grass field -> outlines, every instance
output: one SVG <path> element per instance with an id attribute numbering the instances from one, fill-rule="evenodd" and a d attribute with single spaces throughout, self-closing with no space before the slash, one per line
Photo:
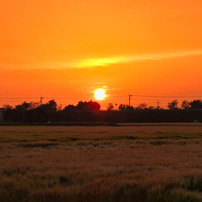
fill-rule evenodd
<path id="1" fill-rule="evenodd" d="M 45 201 L 50 202 L 54 201 L 97 202 L 118 202 L 122 201 L 126 202 L 130 201 L 141 202 L 185 202 L 187 201 L 192 202 L 202 201 L 202 124 L 129 124 L 126 126 L 118 126 L 114 127 L 108 126 L 81 127 L 45 126 L 0 126 L 0 202 L 17 201 Z"/>

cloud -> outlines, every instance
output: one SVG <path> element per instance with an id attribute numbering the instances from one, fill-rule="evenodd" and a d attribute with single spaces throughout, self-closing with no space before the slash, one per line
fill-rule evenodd
<path id="1" fill-rule="evenodd" d="M 136 55 L 134 56 L 119 56 L 115 57 L 99 58 L 86 59 L 70 64 L 70 66 L 78 68 L 90 68 L 94 67 L 111 65 L 115 64 L 128 63 L 136 62 L 140 61 L 157 60 L 169 59 L 182 57 L 198 55 L 202 55 L 202 50 L 192 50 L 194 51 L 175 52 L 171 53 L 155 54 Z"/>
<path id="2" fill-rule="evenodd" d="M 104 66 L 112 64 L 126 63 L 129 62 L 129 58 L 127 57 L 110 57 L 106 58 L 100 58 L 88 59 L 82 60 L 77 63 L 74 64 L 74 67 L 80 68 L 93 67 L 100 66 Z"/>
<path id="3" fill-rule="evenodd" d="M 177 58 L 192 56 L 197 56 L 202 55 L 202 50 L 193 50 L 191 51 L 187 51 L 175 52 L 156 54 L 147 54 L 124 56 L 109 57 L 101 58 L 93 58 L 85 59 L 69 62 L 62 61 L 60 62 L 39 63 L 30 63 L 12 64 L 8 64 L 0 63 L 0 69 L 52 69 L 62 69 L 75 68 L 80 69 L 93 68 L 97 67 L 114 65 L 119 64 L 124 64 L 137 62 L 146 61 L 152 61 Z"/>

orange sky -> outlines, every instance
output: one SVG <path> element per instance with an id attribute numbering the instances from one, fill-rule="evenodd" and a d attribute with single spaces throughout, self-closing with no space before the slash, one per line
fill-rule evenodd
<path id="1" fill-rule="evenodd" d="M 80 100 L 89 100 L 93 98 L 93 91 L 97 88 L 105 88 L 108 98 L 100 102 L 104 108 L 109 102 L 127 104 L 127 97 L 110 97 L 114 96 L 127 95 L 128 93 L 146 95 L 183 95 L 187 96 L 194 95 L 202 96 L 202 25 L 201 0 L 169 0 L 165 1 L 159 0 L 81 0 L 1 0 L 0 5 L 0 45 L 0 73 L 1 77 L 0 88 L 0 98 L 15 98 L 30 97 L 37 98 L 41 96 L 53 98 L 74 98 L 76 99 L 56 100 L 64 105 L 75 104 Z M 169 99 L 144 99 L 148 104 L 155 105 L 158 100 L 165 106 Z M 23 100 L 0 100 L 0 108 L 4 103 L 17 104 Z M 144 100 L 135 96 L 131 103 L 135 106 Z"/>

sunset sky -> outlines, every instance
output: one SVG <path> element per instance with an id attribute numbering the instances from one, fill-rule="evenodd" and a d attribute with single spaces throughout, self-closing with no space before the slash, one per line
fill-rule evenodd
<path id="1" fill-rule="evenodd" d="M 202 0 L 196 0 L 90 0 L 1 0 L 0 5 L 0 77 L 0 98 L 31 98 L 25 101 L 39 101 L 40 96 L 48 97 L 45 101 L 53 98 L 64 106 L 70 104 L 76 104 L 79 100 L 88 101 L 93 99 L 93 91 L 98 88 L 104 88 L 108 97 L 100 103 L 104 109 L 108 103 L 128 104 L 128 94 L 151 96 L 202 96 Z M 163 107 L 171 99 L 133 97 L 131 103 L 135 106 L 142 102 L 155 106 L 158 99 Z M 23 100 L 11 99 L 6 100 L 0 99 L 0 107 L 4 104 L 20 104 Z"/>

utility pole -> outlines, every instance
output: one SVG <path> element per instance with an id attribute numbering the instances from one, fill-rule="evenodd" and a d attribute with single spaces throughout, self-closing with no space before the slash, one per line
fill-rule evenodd
<path id="1" fill-rule="evenodd" d="M 130 108 L 131 97 L 134 95 L 129 94 L 129 106 Z"/>
<path id="2" fill-rule="evenodd" d="M 44 97 L 40 97 L 40 103 L 42 106 L 43 102 Z"/>
<path id="3" fill-rule="evenodd" d="M 157 109 L 161 108 L 160 107 L 160 102 L 158 100 L 157 105 L 158 105 Z"/>

